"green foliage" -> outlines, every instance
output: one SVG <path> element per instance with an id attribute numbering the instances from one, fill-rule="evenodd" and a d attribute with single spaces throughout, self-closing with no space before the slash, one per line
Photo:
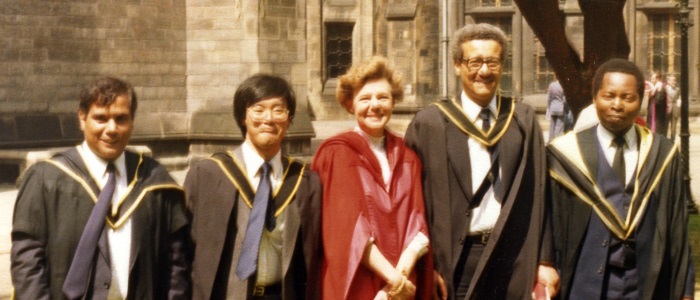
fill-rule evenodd
<path id="1" fill-rule="evenodd" d="M 693 260 L 696 272 L 696 287 L 700 280 L 700 273 L 697 271 L 700 270 L 700 214 L 689 214 L 688 237 L 690 245 L 692 250 L 693 256 Z"/>

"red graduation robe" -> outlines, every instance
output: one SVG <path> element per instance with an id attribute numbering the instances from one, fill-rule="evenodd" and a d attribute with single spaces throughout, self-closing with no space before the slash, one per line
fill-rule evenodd
<path id="1" fill-rule="evenodd" d="M 346 132 L 328 139 L 318 148 L 312 167 L 320 175 L 324 191 L 323 196 L 322 232 L 325 259 L 322 273 L 323 299 L 372 299 L 385 285 L 384 281 L 361 263 L 364 251 L 371 238 L 390 263 L 395 266 L 404 250 L 419 232 L 429 236 L 424 214 L 424 208 L 421 184 L 421 164 L 415 153 L 407 147 L 401 138 L 387 132 L 385 146 L 392 177 L 387 191 L 379 163 L 364 137 L 356 132 Z M 416 299 L 428 299 L 432 291 L 432 254 L 426 254 L 417 263 L 409 279 L 417 286 Z"/>

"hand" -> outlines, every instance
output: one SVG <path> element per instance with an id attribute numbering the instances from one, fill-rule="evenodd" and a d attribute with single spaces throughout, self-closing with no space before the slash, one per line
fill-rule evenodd
<path id="1" fill-rule="evenodd" d="M 411 299 L 415 296 L 416 288 L 414 284 L 404 276 L 402 276 L 399 284 L 394 286 L 395 285 L 389 284 L 390 289 L 387 293 L 390 299 L 394 300 L 397 299 L 399 300 L 404 299 Z"/>
<path id="2" fill-rule="evenodd" d="M 444 279 L 442 277 L 437 271 L 434 271 L 433 284 L 433 299 L 436 300 L 446 300 L 448 295 L 447 290 Z"/>
<path id="3" fill-rule="evenodd" d="M 545 286 L 548 290 L 550 297 L 556 296 L 559 290 L 560 284 L 560 280 L 559 276 L 557 272 L 553 267 L 546 265 L 542 264 L 538 266 L 537 282 L 534 284 L 540 284 Z"/>
<path id="4" fill-rule="evenodd" d="M 387 287 L 386 285 L 382 290 L 380 290 L 374 298 L 374 300 L 386 300 L 390 299 L 388 297 L 387 290 L 388 292 Z"/>

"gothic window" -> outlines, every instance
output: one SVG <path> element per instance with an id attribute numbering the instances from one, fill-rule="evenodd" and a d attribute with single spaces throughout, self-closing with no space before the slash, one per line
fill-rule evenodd
<path id="1" fill-rule="evenodd" d="M 500 88 L 503 94 L 503 95 L 512 96 L 512 80 L 513 76 L 512 65 L 512 55 L 513 51 L 512 40 L 512 20 L 511 16 L 497 16 L 493 17 L 489 16 L 490 17 L 475 17 L 475 21 L 478 23 L 488 23 L 498 27 L 503 30 L 507 37 L 508 45 L 507 44 L 508 51 L 505 62 L 503 63 L 501 71 L 502 75 L 500 81 Z M 506 1 L 498 1 L 502 3 Z"/>
<path id="2" fill-rule="evenodd" d="M 680 70 L 680 26 L 675 23 L 675 19 L 673 14 L 653 14 L 649 16 L 649 25 L 651 29 L 649 32 L 649 47 L 652 51 L 649 52 L 648 62 L 651 70 L 657 70 L 667 74 L 677 74 Z"/>
<path id="3" fill-rule="evenodd" d="M 549 85 L 555 78 L 554 71 L 545 56 L 545 50 L 537 37 L 534 41 L 535 45 L 535 51 L 534 56 L 535 62 L 535 83 L 534 93 L 546 93 Z"/>
<path id="4" fill-rule="evenodd" d="M 336 78 L 342 75 L 348 70 L 352 63 L 352 35 L 354 23 L 326 23 L 325 54 L 325 75 L 327 79 Z"/>

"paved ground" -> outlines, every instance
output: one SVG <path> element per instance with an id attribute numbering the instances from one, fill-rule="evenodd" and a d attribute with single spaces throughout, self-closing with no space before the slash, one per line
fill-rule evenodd
<path id="1" fill-rule="evenodd" d="M 12 213 L 17 192 L 15 186 L 5 185 L 0 187 L 0 299 L 9 299 L 11 291 L 11 281 L 9 273 L 10 267 L 10 237 Z M 691 134 L 690 143 L 690 165 L 691 175 L 700 173 L 700 119 L 695 119 L 690 125 Z M 314 122 L 314 127 L 316 131 L 317 137 L 313 144 L 316 145 L 323 139 L 328 137 L 340 131 L 352 129 L 355 125 L 354 121 L 329 121 L 327 122 Z M 403 132 L 408 124 L 408 120 L 398 117 L 393 119 L 388 126 L 398 132 Z M 697 203 L 700 199 L 700 179 L 691 181 L 691 186 L 693 197 Z M 182 183 L 186 174 L 186 170 L 172 172 L 172 174 L 178 182 Z M 541 122 L 543 130 L 547 130 L 548 126 L 545 122 Z M 700 299 L 700 293 L 696 293 L 696 298 Z M 700 291 L 700 285 L 695 290 Z"/>

